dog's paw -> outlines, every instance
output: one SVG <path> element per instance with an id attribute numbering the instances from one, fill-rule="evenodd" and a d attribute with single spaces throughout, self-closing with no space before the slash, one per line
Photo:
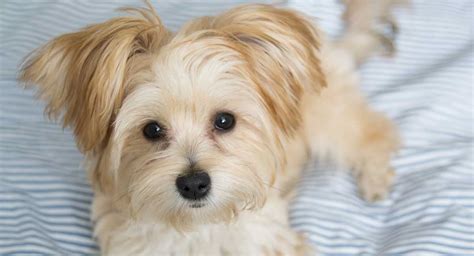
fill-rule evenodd
<path id="1" fill-rule="evenodd" d="M 378 170 L 366 171 L 362 172 L 357 176 L 357 180 L 360 192 L 362 197 L 367 201 L 372 202 L 384 199 L 388 194 L 390 190 L 392 184 L 394 180 L 395 174 L 393 170 L 389 167 L 384 170 Z"/>
<path id="2" fill-rule="evenodd" d="M 346 8 L 342 16 L 349 29 L 352 33 L 356 33 L 368 35 L 374 39 L 378 47 L 382 48 L 383 53 L 390 56 L 394 55 L 395 51 L 396 51 L 394 42 L 399 30 L 397 22 L 392 13 L 394 7 L 402 4 L 402 0 L 345 0 Z"/>
<path id="3" fill-rule="evenodd" d="M 383 49 L 383 52 L 385 55 L 392 56 L 396 53 L 395 40 L 398 33 L 398 26 L 394 18 L 388 15 L 377 20 L 377 21 L 372 30 L 373 35 L 377 38 L 379 42 Z"/>

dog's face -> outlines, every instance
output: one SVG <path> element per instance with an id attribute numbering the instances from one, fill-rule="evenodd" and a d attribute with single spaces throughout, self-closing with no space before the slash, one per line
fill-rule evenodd
<path id="1" fill-rule="evenodd" d="M 54 116 L 63 114 L 64 124 L 73 127 L 79 147 L 93 158 L 92 178 L 102 192 L 110 194 L 119 208 L 138 219 L 149 221 L 164 221 L 178 227 L 186 227 L 196 224 L 231 220 L 240 210 L 261 207 L 265 201 L 268 190 L 285 166 L 285 146 L 300 129 L 301 117 L 299 101 L 307 90 L 316 90 L 324 84 L 317 54 L 318 42 L 315 30 L 305 18 L 293 12 L 262 5 L 251 5 L 237 8 L 215 18 L 204 18 L 191 22 L 174 35 L 168 33 L 152 10 L 138 10 L 144 17 L 119 18 L 59 37 L 41 49 L 25 64 L 21 79 L 39 85 L 39 94 L 49 103 L 47 111 Z"/>
<path id="2" fill-rule="evenodd" d="M 219 39 L 204 37 L 186 42 L 170 42 L 154 59 L 148 74 L 153 78 L 148 82 L 138 84 L 130 94 L 126 96 L 115 121 L 112 143 L 121 159 L 117 170 L 121 193 L 129 194 L 132 211 L 140 217 L 165 219 L 175 224 L 195 223 L 201 221 L 229 219 L 239 210 L 248 207 L 261 206 L 265 198 L 266 190 L 273 179 L 279 163 L 276 147 L 272 122 L 252 83 L 242 72 L 248 72 L 242 54 L 232 49 Z M 144 76 L 138 72 L 131 76 Z"/>

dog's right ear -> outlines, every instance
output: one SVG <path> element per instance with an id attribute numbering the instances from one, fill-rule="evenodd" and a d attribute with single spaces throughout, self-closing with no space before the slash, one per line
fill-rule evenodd
<path id="1" fill-rule="evenodd" d="M 84 152 L 104 147 L 110 135 L 110 128 L 126 94 L 127 90 L 124 82 L 129 64 L 136 56 L 151 53 L 157 50 L 169 40 L 170 34 L 163 26 L 153 7 L 149 4 L 148 8 L 132 8 L 124 9 L 139 15 L 115 18 L 105 22 L 87 27 L 77 32 L 63 35 L 54 39 L 33 53 L 23 64 L 19 79 L 25 83 L 37 85 L 39 97 L 47 101 L 46 113 L 51 117 L 55 118 L 62 117 L 64 126 L 71 126 L 74 131 L 79 149 Z"/>

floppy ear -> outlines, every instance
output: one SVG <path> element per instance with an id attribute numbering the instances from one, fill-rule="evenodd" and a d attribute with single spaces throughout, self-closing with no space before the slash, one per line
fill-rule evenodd
<path id="1" fill-rule="evenodd" d="M 229 34 L 246 47 L 249 60 L 257 78 L 257 89 L 278 126 L 282 128 L 284 132 L 291 134 L 298 127 L 301 120 L 300 105 L 302 96 L 309 90 L 317 91 L 325 85 L 324 76 L 320 66 L 319 56 L 319 38 L 316 30 L 309 19 L 297 12 L 276 8 L 269 5 L 247 5 L 232 10 L 217 17 L 211 22 L 213 27 Z"/>
<path id="2" fill-rule="evenodd" d="M 57 118 L 61 116 L 64 126 L 71 126 L 74 131 L 77 143 L 81 151 L 89 151 L 105 146 L 109 133 L 109 129 L 126 93 L 127 88 L 124 81 L 129 62 L 138 55 L 148 54 L 165 44 L 169 34 L 150 5 L 148 9 L 125 9 L 139 14 L 135 16 L 115 18 L 105 22 L 87 27 L 75 33 L 66 34 L 54 39 L 32 54 L 23 64 L 19 79 L 27 84 L 34 84 L 38 86 L 38 95 L 47 102 L 46 112 L 50 117 Z"/>

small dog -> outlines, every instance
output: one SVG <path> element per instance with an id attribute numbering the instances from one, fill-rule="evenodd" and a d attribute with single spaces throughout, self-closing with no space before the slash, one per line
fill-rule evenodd
<path id="1" fill-rule="evenodd" d="M 363 197 L 368 200 L 384 198 L 392 182 L 393 173 L 389 162 L 399 143 L 397 131 L 388 119 L 370 108 L 358 90 L 357 65 L 383 46 L 393 47 L 389 38 L 376 31 L 380 24 L 394 24 L 389 14 L 395 0 L 346 0 L 346 33 L 337 41 L 329 42 L 318 28 L 304 14 L 268 5 L 243 5 L 214 17 L 202 17 L 189 22 L 174 34 L 165 28 L 151 5 L 146 8 L 128 8 L 134 15 L 112 19 L 54 39 L 29 57 L 22 68 L 20 81 L 38 86 L 38 95 L 48 103 L 46 111 L 52 118 L 61 118 L 64 125 L 72 127 L 79 149 L 85 154 L 95 194 L 92 213 L 96 233 L 103 254 L 112 255 L 305 255 L 311 250 L 302 237 L 290 228 L 288 217 L 288 202 L 304 164 L 311 158 L 330 159 L 336 163 L 353 169 Z"/>

